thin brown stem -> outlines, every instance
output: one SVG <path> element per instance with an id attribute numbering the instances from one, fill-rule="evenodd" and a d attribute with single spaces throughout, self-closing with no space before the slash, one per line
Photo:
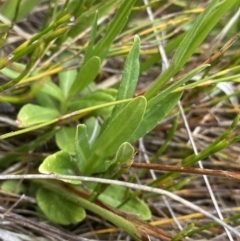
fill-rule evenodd
<path id="1" fill-rule="evenodd" d="M 138 168 L 149 169 L 153 170 L 168 171 L 178 172 L 185 173 L 201 175 L 215 176 L 228 178 L 239 179 L 240 179 L 240 172 L 227 171 L 219 170 L 205 169 L 190 167 L 173 166 L 167 165 L 155 164 L 139 163 L 133 162 L 135 163 L 132 163 L 131 167 Z"/>

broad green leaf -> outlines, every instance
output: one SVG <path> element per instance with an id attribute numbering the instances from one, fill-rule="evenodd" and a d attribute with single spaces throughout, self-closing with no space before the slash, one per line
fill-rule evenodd
<path id="1" fill-rule="evenodd" d="M 38 205 L 40 208 L 50 221 L 63 225 L 75 224 L 81 221 L 85 218 L 86 214 L 85 215 L 85 210 L 78 205 L 53 192 L 43 188 L 38 190 L 36 197 Z"/>
<path id="2" fill-rule="evenodd" d="M 97 152 L 100 156 L 104 155 L 105 156 L 109 155 L 113 153 L 118 149 L 119 145 L 128 140 L 140 124 L 144 115 L 146 106 L 147 105 L 146 100 L 143 96 L 140 96 L 130 102 L 126 106 L 108 125 L 105 130 L 94 145 L 93 150 Z"/>
<path id="3" fill-rule="evenodd" d="M 69 95 L 70 90 L 76 78 L 77 74 L 77 70 L 75 69 L 71 70 L 69 70 L 62 72 L 60 72 L 58 76 L 59 76 L 59 85 L 62 91 L 65 100 L 66 99 L 67 99 Z"/>
<path id="4" fill-rule="evenodd" d="M 46 158 L 44 160 L 41 165 L 40 164 L 39 171 L 40 173 L 49 174 L 53 173 L 57 175 L 76 175 L 76 164 L 75 162 L 68 152 L 64 151 L 59 151 L 55 153 L 51 155 L 50 155 Z M 63 181 L 68 182 L 73 184 L 77 184 L 81 183 L 80 181 L 76 180 L 65 180 Z"/>
<path id="5" fill-rule="evenodd" d="M 191 55 L 196 51 L 197 47 L 201 44 L 212 29 L 222 17 L 226 13 L 238 3 L 240 4 L 240 0 L 225 0 L 221 1 L 217 0 L 212 0 L 207 7 L 199 16 L 196 21 L 186 35 L 174 54 L 172 63 L 168 69 L 156 79 L 152 86 L 148 90 L 145 95 L 147 99 L 152 98 L 160 89 L 163 86 L 179 71 L 188 60 Z"/>
<path id="6" fill-rule="evenodd" d="M 65 127 L 61 127 L 61 129 L 57 132 L 55 136 L 57 145 L 60 149 L 69 153 L 72 155 L 76 154 L 75 153 L 74 141 L 75 137 L 76 129 L 75 127 L 69 127 L 63 126 Z"/>
<path id="7" fill-rule="evenodd" d="M 142 96 L 136 98 L 126 105 L 120 113 L 111 121 L 108 124 L 104 131 L 94 144 L 92 149 L 91 154 L 87 161 L 85 168 L 81 170 L 84 175 L 89 174 L 94 172 L 98 172 L 98 167 L 103 165 L 102 160 L 117 151 L 120 145 L 124 142 L 128 141 L 131 137 L 134 132 L 140 124 L 144 115 L 146 106 L 146 99 Z"/>
<path id="8" fill-rule="evenodd" d="M 155 127 L 158 123 L 160 121 L 172 110 L 179 100 L 181 96 L 182 93 L 176 93 L 167 95 L 163 100 L 161 97 L 161 92 L 160 94 L 150 100 L 148 103 L 146 111 L 142 121 L 138 128 L 131 137 L 130 142 L 133 142 L 137 140 L 145 135 Z M 157 101 L 159 97 L 160 101 Z"/>
<path id="9" fill-rule="evenodd" d="M 139 60 L 140 44 L 140 40 L 138 36 L 135 36 L 134 41 L 134 43 L 129 53 L 124 66 L 124 69 L 117 96 L 116 100 L 126 99 L 132 97 L 135 91 L 136 86 L 138 81 L 139 73 Z M 118 105 L 114 107 L 113 112 L 111 118 L 114 118 L 119 111 L 125 106 L 123 103 L 122 105 Z"/>
<path id="10" fill-rule="evenodd" d="M 99 57 L 94 56 L 83 66 L 81 68 L 74 82 L 71 87 L 70 91 L 70 95 L 73 96 L 74 96 L 77 94 L 92 82 L 95 78 L 99 72 L 101 63 Z"/>
<path id="11" fill-rule="evenodd" d="M 41 92 L 45 93 L 55 98 L 56 99 L 60 102 L 64 101 L 64 96 L 62 91 L 54 82 L 49 79 L 49 80 L 45 82 L 41 89 Z"/>
<path id="12" fill-rule="evenodd" d="M 130 199 L 124 205 L 120 206 L 126 198 L 127 189 L 125 187 L 113 185 L 111 185 L 107 187 L 107 188 L 98 198 L 98 199 L 107 204 L 111 206 L 117 208 L 119 205 L 120 207 L 119 210 L 135 215 L 140 219 L 145 220 L 149 220 L 151 217 L 151 212 L 147 204 L 143 202 L 143 201 L 136 197 L 134 197 Z M 93 190 L 96 185 L 91 183 L 86 183 L 87 187 Z"/>
<path id="13" fill-rule="evenodd" d="M 17 194 L 24 193 L 25 191 L 25 189 L 22 183 L 18 181 L 14 180 L 8 180 L 4 181 L 1 185 L 1 190 L 5 192 L 13 193 Z"/>
<path id="14" fill-rule="evenodd" d="M 90 149 L 88 137 L 87 129 L 85 125 L 83 124 L 81 124 L 77 126 L 77 129 L 75 139 L 75 145 L 76 159 L 77 165 L 81 173 L 82 173 L 82 170 L 84 170 L 87 162 L 87 159 L 90 154 Z"/>
<path id="15" fill-rule="evenodd" d="M 122 30 L 126 24 L 129 16 L 136 1 L 137 0 L 124 0 L 114 17 L 111 21 L 109 27 L 108 25 L 107 31 L 104 36 L 95 47 L 94 54 L 95 56 L 99 56 L 101 60 L 103 60 L 107 54 L 108 51 L 111 45 L 115 38 Z"/>
<path id="16" fill-rule="evenodd" d="M 23 106 L 18 114 L 17 118 L 19 127 L 25 127 L 41 123 L 49 121 L 54 119 L 55 118 L 60 116 L 60 114 L 57 110 L 49 108 L 43 107 L 37 105 L 31 104 L 27 104 Z"/>

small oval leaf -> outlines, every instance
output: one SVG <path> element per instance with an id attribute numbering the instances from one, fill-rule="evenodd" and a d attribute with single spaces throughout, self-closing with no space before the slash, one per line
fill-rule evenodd
<path id="1" fill-rule="evenodd" d="M 119 148 L 115 156 L 115 158 L 114 163 L 119 166 L 119 165 L 123 165 L 127 163 L 129 160 L 133 158 L 134 154 L 135 151 L 133 146 L 129 143 L 128 142 L 124 142 Z"/>
<path id="2" fill-rule="evenodd" d="M 43 107 L 37 105 L 31 104 L 27 104 L 23 106 L 18 114 L 17 120 L 19 128 L 20 127 L 25 127 L 41 123 L 49 121 L 54 119 L 60 116 L 60 114 L 57 110 L 49 108 Z"/>
<path id="3" fill-rule="evenodd" d="M 50 220 L 53 222 L 63 225 L 75 224 L 81 221 L 85 218 L 86 214 L 85 215 L 85 210 L 78 205 L 68 200 L 57 194 L 46 189 L 43 189 L 43 188 L 38 190 L 36 198 L 38 204 L 40 208 L 43 212 L 48 218 Z"/>
<path id="4" fill-rule="evenodd" d="M 46 174 L 50 174 L 53 173 L 59 175 L 76 175 L 76 171 L 75 173 L 76 168 L 76 164 L 72 157 L 70 156 L 68 152 L 62 151 L 60 151 L 48 156 L 39 167 L 39 172 Z M 62 180 L 73 184 L 77 184 L 81 183 L 80 181 L 76 180 Z"/>

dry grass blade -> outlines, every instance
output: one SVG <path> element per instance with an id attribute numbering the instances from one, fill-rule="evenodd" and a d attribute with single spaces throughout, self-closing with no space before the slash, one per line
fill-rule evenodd
<path id="1" fill-rule="evenodd" d="M 209 64 L 216 60 L 219 57 L 231 47 L 240 37 L 240 33 L 239 33 L 234 36 L 225 44 L 224 45 L 219 51 L 204 62 L 203 64 Z"/>

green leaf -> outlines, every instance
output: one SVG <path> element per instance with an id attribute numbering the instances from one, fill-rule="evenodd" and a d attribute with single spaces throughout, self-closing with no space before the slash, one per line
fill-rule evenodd
<path id="1" fill-rule="evenodd" d="M 118 92 L 118 94 L 116 100 L 126 99 L 132 97 L 135 91 L 136 86 L 138 81 L 139 73 L 139 62 L 140 42 L 140 38 L 137 36 L 135 36 L 133 45 L 129 53 L 124 66 L 124 69 Z M 126 105 L 124 104 L 120 105 L 115 106 L 111 118 L 114 118 L 117 113 Z"/>
<path id="2" fill-rule="evenodd" d="M 182 93 L 178 93 L 170 94 L 163 99 L 161 97 L 161 92 L 160 94 L 153 98 L 148 102 L 147 108 L 145 114 L 141 123 L 137 130 L 134 133 L 129 142 L 133 142 L 145 135 L 155 127 L 158 123 L 160 121 L 172 110 L 179 100 L 181 96 Z M 157 100 L 160 99 L 160 101 Z"/>
<path id="3" fill-rule="evenodd" d="M 82 170 L 84 170 L 87 162 L 87 158 L 90 154 L 90 149 L 88 137 L 87 129 L 85 125 L 83 124 L 81 124 L 77 126 L 77 129 L 75 139 L 75 144 L 76 160 L 78 167 L 81 173 L 82 173 Z"/>
<path id="4" fill-rule="evenodd" d="M 41 93 L 42 92 L 49 95 L 53 97 L 60 102 L 64 101 L 64 96 L 62 91 L 53 81 L 49 79 L 49 80 L 45 82 L 41 89 Z"/>
<path id="5" fill-rule="evenodd" d="M 38 204 L 40 208 L 50 221 L 63 225 L 75 224 L 81 221 L 85 218 L 86 214 L 85 215 L 85 210 L 78 205 L 53 192 L 43 188 L 38 190 L 36 198 Z"/>
<path id="6" fill-rule="evenodd" d="M 101 64 L 99 57 L 94 56 L 84 65 L 81 68 L 74 82 L 71 87 L 70 91 L 70 95 L 73 96 L 74 96 L 77 94 L 92 82 L 95 78 L 99 72 Z"/>
<path id="7" fill-rule="evenodd" d="M 120 206 L 119 210 L 135 215 L 140 219 L 145 220 L 149 220 L 151 217 L 151 212 L 147 204 L 145 203 L 137 197 L 132 198 L 121 206 L 122 202 L 124 202 L 126 198 L 126 193 L 128 192 L 127 188 L 121 186 L 111 185 L 107 187 L 107 188 L 103 193 L 99 195 L 98 199 L 107 204 L 111 206 L 116 208 Z M 97 184 L 90 183 L 86 183 L 87 187 L 93 190 L 96 185 Z"/>
<path id="8" fill-rule="evenodd" d="M 76 164 L 75 162 L 68 152 L 62 151 L 60 151 L 48 156 L 42 163 L 39 168 L 39 171 L 40 173 L 49 174 L 53 173 L 57 175 L 76 175 Z M 81 183 L 80 181 L 76 180 L 62 180 L 73 184 L 77 184 Z"/>
<path id="9" fill-rule="evenodd" d="M 57 132 L 55 136 L 57 145 L 60 149 L 69 153 L 74 156 L 75 152 L 74 142 L 76 129 L 75 127 L 69 127 L 63 126 L 65 127 L 61 127 L 61 129 Z"/>
<path id="10" fill-rule="evenodd" d="M 67 99 L 70 94 L 70 90 L 77 76 L 77 70 L 75 69 L 71 70 L 69 70 L 62 72 L 60 72 L 58 76 L 59 76 L 59 85 L 62 91 L 65 100 L 66 99 Z"/>
<path id="11" fill-rule="evenodd" d="M 21 127 L 25 127 L 49 121 L 54 119 L 55 118 L 60 116 L 60 114 L 57 110 L 49 108 L 43 107 L 37 105 L 31 104 L 27 104 L 23 106 L 18 114 L 18 118 L 17 116 L 18 122 L 18 126 Z"/>
<path id="12" fill-rule="evenodd" d="M 94 172 L 98 172 L 98 167 L 102 165 L 102 160 L 117 151 L 120 145 L 124 142 L 128 141 L 131 137 L 134 132 L 140 124 L 144 115 L 146 106 L 146 100 L 142 95 L 133 100 L 124 107 L 122 111 L 111 121 L 108 124 L 104 131 L 94 144 L 89 158 L 84 169 L 80 169 L 83 174 L 89 174 Z"/>
<path id="13" fill-rule="evenodd" d="M 57 109 L 58 108 L 58 104 L 56 100 L 54 98 L 47 94 L 43 92 L 39 91 L 36 96 L 36 99 L 39 105 L 42 105 L 40 106 L 49 108 L 53 109 Z"/>
<path id="14" fill-rule="evenodd" d="M 126 163 L 133 158 L 134 154 L 135 151 L 133 147 L 130 143 L 126 142 L 124 142 L 119 148 L 115 156 L 114 161 L 113 161 L 116 166 L 122 165 Z"/>

